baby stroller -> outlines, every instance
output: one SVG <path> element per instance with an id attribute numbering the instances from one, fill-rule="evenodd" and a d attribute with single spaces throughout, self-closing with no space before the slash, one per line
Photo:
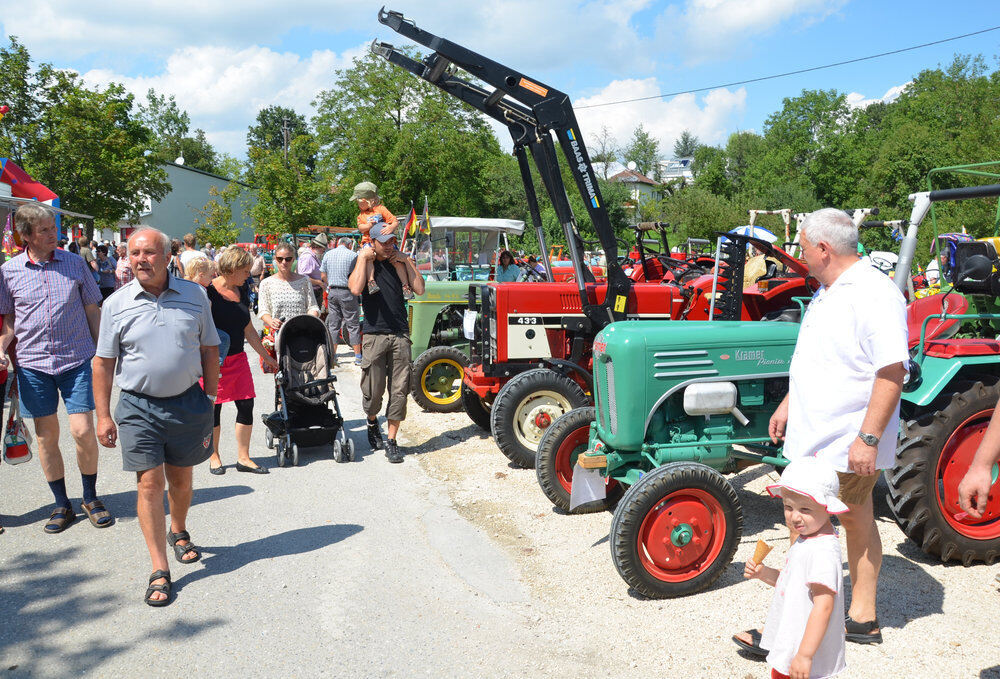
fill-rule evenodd
<path id="1" fill-rule="evenodd" d="M 336 462 L 348 462 L 354 459 L 354 444 L 346 435 L 334 385 L 336 379 L 331 372 L 334 355 L 326 325 L 319 319 L 310 315 L 298 315 L 286 321 L 278 331 L 275 348 L 279 369 L 275 376 L 275 411 L 263 417 L 267 447 L 276 450 L 278 466 L 298 466 L 299 448 L 332 444 Z"/>

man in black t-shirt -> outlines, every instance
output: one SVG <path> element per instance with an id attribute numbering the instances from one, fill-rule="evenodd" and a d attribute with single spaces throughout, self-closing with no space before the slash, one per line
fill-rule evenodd
<path id="1" fill-rule="evenodd" d="M 373 246 L 362 248 L 349 276 L 348 285 L 352 294 L 361 296 L 364 314 L 362 352 L 362 380 L 363 407 L 367 417 L 369 443 L 373 450 L 385 447 L 387 459 L 393 463 L 402 462 L 402 455 L 395 441 L 400 423 L 405 419 L 411 367 L 411 347 L 403 289 L 405 285 L 416 294 L 424 294 L 424 282 L 413 261 L 397 249 L 395 233 L 380 233 L 373 236 Z M 388 441 L 383 445 L 377 417 L 387 385 L 389 394 L 386 412 Z M 401 280 L 393 263 L 402 263 L 406 280 Z M 370 294 L 368 282 L 373 275 L 378 287 L 376 292 Z"/>

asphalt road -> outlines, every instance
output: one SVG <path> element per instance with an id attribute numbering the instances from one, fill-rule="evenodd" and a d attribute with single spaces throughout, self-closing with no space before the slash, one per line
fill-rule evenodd
<path id="1" fill-rule="evenodd" d="M 98 492 L 118 520 L 112 528 L 98 530 L 82 519 L 58 536 L 41 531 L 51 509 L 51 497 L 36 459 L 25 465 L 0 467 L 0 576 L 0 677 L 133 676 L 301 677 L 444 676 L 518 676 L 547 671 L 547 640 L 537 632 L 530 594 L 508 556 L 452 508 L 440 482 L 429 478 L 411 456 L 402 465 L 390 465 L 381 452 L 371 454 L 366 443 L 356 371 L 347 372 L 339 385 L 341 405 L 360 460 L 337 465 L 328 450 L 304 452 L 299 467 L 280 469 L 265 446 L 259 416 L 271 408 L 274 386 L 254 365 L 257 399 L 251 456 L 272 470 L 267 477 L 235 471 L 234 407 L 224 407 L 222 454 L 228 469 L 224 476 L 210 476 L 206 463 L 195 470 L 194 502 L 187 522 L 194 541 L 204 549 L 204 559 L 190 566 L 172 562 L 176 600 L 166 608 L 152 609 L 141 601 L 151 568 L 135 514 L 135 477 L 121 470 L 119 450 L 101 448 Z M 79 507 L 80 483 L 64 415 L 62 445 L 70 494 Z M 575 662 L 563 655 L 558 668 L 572 672 Z"/>

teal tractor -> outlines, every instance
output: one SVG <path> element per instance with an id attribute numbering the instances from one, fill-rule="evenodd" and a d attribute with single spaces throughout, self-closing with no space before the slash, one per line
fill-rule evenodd
<path id="1" fill-rule="evenodd" d="M 637 592 L 653 599 L 688 595 L 710 586 L 730 563 L 742 535 L 743 515 L 739 496 L 725 476 L 759 463 L 782 469 L 788 462 L 768 435 L 768 419 L 787 393 L 789 368 L 805 300 L 765 321 L 614 322 L 599 333 L 594 344 L 594 406 L 571 411 L 552 424 L 539 446 L 536 472 L 543 491 L 556 505 L 567 509 L 576 483 L 590 489 L 588 510 L 614 510 L 609 543 L 618 574 Z M 960 515 L 955 492 L 1000 394 L 1000 344 L 991 339 L 958 340 L 941 338 L 923 338 L 903 397 L 904 426 L 897 467 L 885 473 L 892 509 L 902 528 L 927 552 L 948 559 L 991 562 L 1000 556 L 1000 490 L 992 496 L 984 518 L 976 522 Z M 917 228 L 932 201 L 1000 195 L 1000 185 L 913 194 L 914 208 L 894 279 L 905 287 L 916 243 Z M 979 273 L 992 273 L 989 250 L 975 260 Z M 1000 281 L 991 278 L 987 288 L 1000 295 Z M 947 326 L 932 318 L 926 322 L 939 330 Z M 996 322 L 1000 316 L 987 316 L 977 322 Z"/>

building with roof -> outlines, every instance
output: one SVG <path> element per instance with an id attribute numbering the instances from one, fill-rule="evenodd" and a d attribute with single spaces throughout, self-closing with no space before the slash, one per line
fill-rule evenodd
<path id="1" fill-rule="evenodd" d="M 626 169 L 608 178 L 608 182 L 615 182 L 625 184 L 629 192 L 629 200 L 625 203 L 625 208 L 634 209 L 641 204 L 661 200 L 663 196 L 660 183 L 635 170 Z"/>
<path id="2" fill-rule="evenodd" d="M 209 194 L 214 186 L 220 193 L 234 180 L 218 175 L 175 163 L 165 162 L 161 164 L 167 174 L 167 181 L 172 189 L 160 200 L 154 201 L 146 197 L 144 208 L 133 224 L 123 221 L 118 224 L 118 237 L 124 240 L 136 229 L 145 226 L 157 228 L 172 238 L 181 238 L 188 233 L 195 233 L 197 226 L 196 219 L 200 219 L 200 211 L 213 199 L 220 200 Z M 232 217 L 234 224 L 244 225 L 237 242 L 253 242 L 254 237 L 249 211 L 256 201 L 249 184 L 234 181 L 241 189 L 232 205 Z"/>
<path id="3" fill-rule="evenodd" d="M 663 183 L 671 182 L 680 179 L 687 185 L 693 183 L 693 176 L 691 168 L 693 163 L 694 157 L 681 157 L 683 158 L 669 159 L 660 161 L 659 168 L 660 177 Z"/>

